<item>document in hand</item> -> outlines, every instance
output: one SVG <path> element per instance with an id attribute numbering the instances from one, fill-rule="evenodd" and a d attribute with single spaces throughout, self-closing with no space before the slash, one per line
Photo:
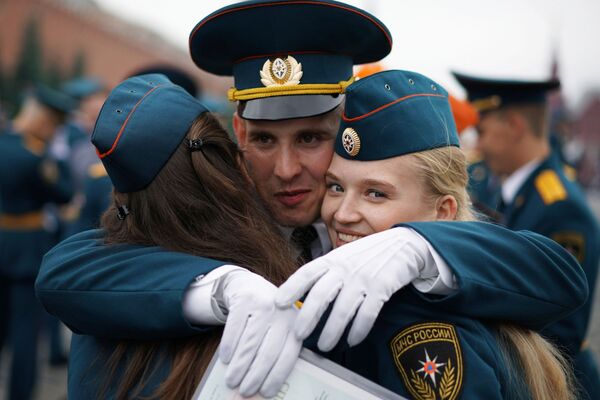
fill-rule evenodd
<path id="1" fill-rule="evenodd" d="M 309 399 L 320 400 L 406 400 L 406 399 L 347 369 L 304 348 L 294 368 L 278 394 L 272 399 L 279 400 L 305 400 Z M 207 370 L 194 395 L 192 400 L 244 400 L 235 390 L 230 389 L 226 386 L 224 378 L 226 367 L 215 354 Z M 251 400 L 264 400 L 263 396 L 255 395 Z"/>

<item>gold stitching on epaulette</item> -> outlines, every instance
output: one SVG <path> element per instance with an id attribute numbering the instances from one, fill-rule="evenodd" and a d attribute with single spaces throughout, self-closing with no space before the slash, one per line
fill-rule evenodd
<path id="1" fill-rule="evenodd" d="M 88 174 L 91 178 L 95 178 L 95 179 L 107 176 L 107 172 L 102 163 L 99 162 L 92 165 L 88 168 Z"/>
<path id="2" fill-rule="evenodd" d="M 541 172 L 535 180 L 535 186 L 545 205 L 549 205 L 567 198 L 568 196 L 565 188 L 556 172 L 552 170 L 546 170 Z"/>

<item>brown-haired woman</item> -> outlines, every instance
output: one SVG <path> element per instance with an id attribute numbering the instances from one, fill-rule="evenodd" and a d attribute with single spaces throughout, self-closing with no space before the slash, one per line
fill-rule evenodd
<path id="1" fill-rule="evenodd" d="M 113 246 L 151 245 L 174 251 L 222 260 L 213 266 L 232 265 L 218 268 L 220 276 L 226 271 L 227 276 L 220 280 L 217 310 L 228 310 L 226 329 L 198 329 L 198 334 L 173 340 L 152 340 L 153 332 L 149 328 L 148 341 L 109 340 L 81 335 L 74 335 L 69 373 L 69 397 L 78 399 L 111 398 L 138 398 L 183 399 L 191 397 L 223 334 L 231 338 L 226 342 L 251 346 L 269 332 L 284 339 L 296 310 L 276 310 L 271 299 L 275 289 L 295 268 L 286 243 L 258 201 L 244 168 L 239 150 L 216 120 L 201 104 L 160 74 L 129 78 L 112 91 L 100 113 L 92 139 L 115 187 L 113 203 L 103 216 L 104 241 Z M 232 348 L 221 349 L 221 356 L 240 368 L 249 368 L 254 356 Z M 299 352 L 301 344 L 292 334 L 279 343 L 286 351 Z M 200 310 L 195 321 L 204 326 L 223 325 L 218 317 L 213 320 Z M 212 272 L 208 271 L 198 282 L 211 281 Z M 266 357 L 258 353 L 256 360 L 264 363 Z M 255 313 L 249 316 L 248 303 Z M 266 361 L 270 368 L 276 360 Z"/>

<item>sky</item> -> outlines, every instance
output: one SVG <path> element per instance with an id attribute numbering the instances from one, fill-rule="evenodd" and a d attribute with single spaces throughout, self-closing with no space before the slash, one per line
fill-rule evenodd
<path id="1" fill-rule="evenodd" d="M 491 78 L 543 80 L 549 78 L 553 58 L 558 60 L 563 93 L 569 107 L 575 110 L 581 107 L 586 93 L 595 90 L 600 92 L 600 1 L 594 0 L 345 0 L 345 2 L 367 10 L 379 18 L 391 31 L 394 42 L 392 53 L 383 60 L 384 68 L 413 70 L 424 74 L 439 82 L 449 91 L 459 97 L 464 97 L 464 92 L 451 75 L 450 70 Z M 174 0 L 96 0 L 101 7 L 123 18 L 148 27 L 186 51 L 189 33 L 202 18 L 221 7 L 236 2 L 225 0 L 196 1 Z"/>

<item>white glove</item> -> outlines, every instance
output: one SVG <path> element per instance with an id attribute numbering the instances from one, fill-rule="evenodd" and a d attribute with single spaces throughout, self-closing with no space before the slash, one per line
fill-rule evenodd
<path id="1" fill-rule="evenodd" d="M 427 258 L 431 258 L 426 241 L 410 228 L 398 227 L 368 236 L 340 247 L 298 269 L 278 290 L 276 301 L 277 307 L 288 307 L 310 290 L 302 306 L 294 327 L 294 331 L 298 338 L 303 340 L 310 335 L 331 302 L 336 299 L 335 303 L 319 339 L 318 346 L 321 351 L 329 351 L 336 345 L 353 316 L 354 320 L 348 336 L 348 344 L 353 346 L 361 342 L 368 334 L 385 302 L 397 291 L 419 277 Z M 427 260 L 431 264 L 433 260 Z"/>
<path id="2" fill-rule="evenodd" d="M 228 365 L 225 377 L 226 383 L 231 388 L 239 387 L 239 393 L 246 397 L 253 396 L 258 390 L 265 397 L 272 397 L 276 395 L 292 370 L 302 346 L 302 341 L 292 333 L 293 324 L 298 313 L 296 307 L 276 308 L 274 302 L 276 287 L 260 276 L 245 270 L 236 270 L 228 273 L 219 281 L 220 288 L 216 291 L 217 301 L 228 313 L 219 351 L 220 359 Z"/>

